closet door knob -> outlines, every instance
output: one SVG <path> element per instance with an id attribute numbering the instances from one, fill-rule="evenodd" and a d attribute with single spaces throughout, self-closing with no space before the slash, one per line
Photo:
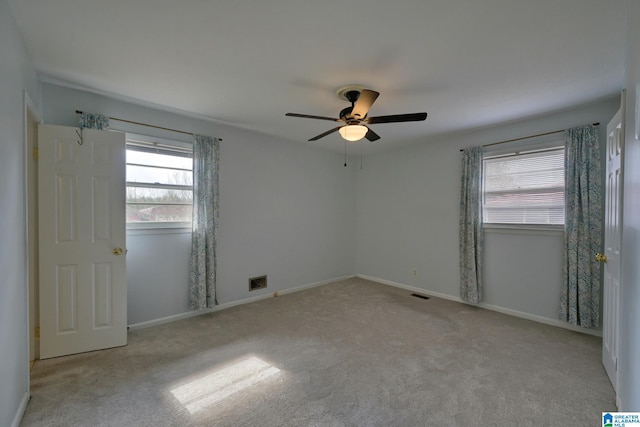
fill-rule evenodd
<path id="1" fill-rule="evenodd" d="M 118 247 L 113 249 L 113 254 L 119 256 L 117 255 L 121 255 L 123 252 L 122 248 L 121 248 Z"/>

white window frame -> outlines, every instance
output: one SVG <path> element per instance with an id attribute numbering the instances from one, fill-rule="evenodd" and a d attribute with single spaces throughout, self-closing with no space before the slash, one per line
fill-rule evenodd
<path id="1" fill-rule="evenodd" d="M 565 149 L 563 140 L 557 135 L 553 135 L 542 138 L 539 138 L 518 144 L 510 144 L 506 147 L 499 147 L 485 151 L 483 158 L 483 173 L 484 175 L 484 161 L 497 158 L 511 156 L 515 156 L 533 153 Z M 553 235 L 562 233 L 564 229 L 564 224 L 537 224 L 515 223 L 496 223 L 484 222 L 484 217 L 482 220 L 483 228 L 490 232 L 511 233 L 549 233 Z M 485 192 L 483 175 L 482 202 L 484 207 L 484 200 Z"/>
<path id="2" fill-rule="evenodd" d="M 139 151 L 159 152 L 169 154 L 173 152 L 177 154 L 179 153 L 190 155 L 187 157 L 192 157 L 193 149 L 193 144 L 186 142 L 132 133 L 126 132 L 126 144 L 125 148 L 128 149 L 137 142 Z M 167 221 L 166 222 L 130 223 L 126 222 L 126 230 L 134 232 L 139 231 L 144 232 L 144 230 L 155 231 L 165 233 L 184 232 L 188 232 L 192 229 L 192 225 L 191 221 L 187 222 Z M 145 188 L 149 187 L 173 189 L 187 189 L 186 186 L 178 186 L 167 184 L 155 184 L 153 185 L 144 185 Z M 126 181 L 126 188 L 135 187 L 137 183 Z M 190 190 L 193 190 L 193 186 L 188 186 Z"/>

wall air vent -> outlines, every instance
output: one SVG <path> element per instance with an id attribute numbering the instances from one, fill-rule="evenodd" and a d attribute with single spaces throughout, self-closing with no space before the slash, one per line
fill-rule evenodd
<path id="1" fill-rule="evenodd" d="M 264 276 L 260 276 L 251 278 L 249 280 L 249 291 L 253 291 L 258 289 L 262 289 L 267 287 L 267 277 L 265 274 Z"/>

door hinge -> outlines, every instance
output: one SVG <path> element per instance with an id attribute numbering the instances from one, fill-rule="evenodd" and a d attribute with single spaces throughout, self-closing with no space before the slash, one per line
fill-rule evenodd
<path id="1" fill-rule="evenodd" d="M 39 155 L 39 151 L 38 148 L 34 148 L 33 151 L 33 157 L 34 159 L 38 159 Z"/>
<path id="2" fill-rule="evenodd" d="M 40 327 L 36 327 L 35 330 L 35 338 L 40 338 Z"/>

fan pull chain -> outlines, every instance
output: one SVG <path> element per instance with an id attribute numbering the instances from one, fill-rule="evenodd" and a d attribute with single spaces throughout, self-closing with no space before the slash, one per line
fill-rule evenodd
<path id="1" fill-rule="evenodd" d="M 363 144 L 364 143 L 360 142 L 360 151 L 361 157 L 360 161 L 361 160 L 360 168 L 362 171 L 363 167 Z"/>
<path id="2" fill-rule="evenodd" d="M 344 147 L 344 151 L 345 161 L 344 166 L 347 167 L 347 148 L 346 141 L 345 139 Z"/>

